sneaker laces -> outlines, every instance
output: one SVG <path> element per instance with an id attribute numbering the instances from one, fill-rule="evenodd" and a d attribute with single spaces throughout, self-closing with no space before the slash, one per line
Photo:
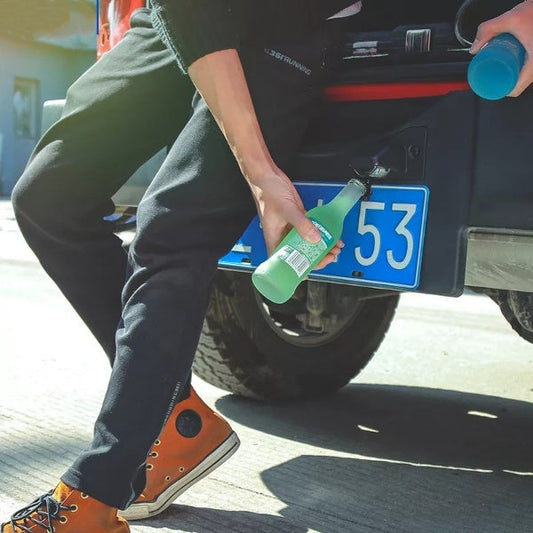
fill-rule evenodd
<path id="1" fill-rule="evenodd" d="M 55 521 L 60 520 L 60 512 L 64 510 L 72 510 L 72 507 L 63 505 L 52 496 L 52 491 L 38 498 L 27 506 L 18 511 L 12 515 L 9 523 L 14 531 L 12 532 L 36 533 L 34 526 L 38 526 L 48 533 L 54 533 L 55 529 L 53 523 Z M 1 532 L 3 532 L 6 524 L 2 524 Z"/>

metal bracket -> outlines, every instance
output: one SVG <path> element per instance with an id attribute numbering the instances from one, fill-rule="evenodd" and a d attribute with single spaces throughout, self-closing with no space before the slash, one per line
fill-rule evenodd
<path id="1" fill-rule="evenodd" d="M 411 29 L 406 31 L 405 50 L 406 53 L 425 53 L 431 51 L 431 38 L 432 34 L 431 29 Z"/>

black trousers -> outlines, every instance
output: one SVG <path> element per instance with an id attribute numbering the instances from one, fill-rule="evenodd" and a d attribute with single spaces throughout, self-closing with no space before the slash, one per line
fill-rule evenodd
<path id="1" fill-rule="evenodd" d="M 93 441 L 63 476 L 63 481 L 111 506 L 125 508 L 135 500 L 145 485 L 144 467 L 147 453 L 160 432 L 168 412 L 187 384 L 208 300 L 209 287 L 217 267 L 217 259 L 229 251 L 256 212 L 249 189 L 224 138 L 206 106 L 152 28 L 148 8 L 133 13 L 131 30 L 119 44 L 70 87 L 62 119 L 44 134 L 13 194 L 14 209 L 22 232 L 43 265 L 104 348 L 113 365 L 108 389 L 95 428 Z M 324 55 L 328 40 L 325 30 L 305 39 L 243 48 L 240 54 L 263 133 L 276 163 L 285 169 L 298 147 L 312 114 L 316 110 L 325 80 Z M 137 167 L 166 145 L 171 145 L 168 157 L 138 206 L 138 230 L 127 257 L 105 217 L 114 210 L 111 198 Z"/>

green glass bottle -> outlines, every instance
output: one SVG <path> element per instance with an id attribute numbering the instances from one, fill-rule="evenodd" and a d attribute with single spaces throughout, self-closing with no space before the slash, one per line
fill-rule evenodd
<path id="1" fill-rule="evenodd" d="M 252 276 L 253 284 L 261 294 L 274 303 L 283 303 L 290 299 L 297 287 L 336 244 L 341 237 L 346 216 L 353 207 L 367 191 L 366 185 L 357 179 L 352 179 L 338 194 L 334 199 L 324 205 L 313 208 L 306 213 L 320 233 L 322 238 L 318 243 L 311 243 L 303 239 L 294 228 L 287 235 L 273 253 L 271 257 L 258 266 Z"/>

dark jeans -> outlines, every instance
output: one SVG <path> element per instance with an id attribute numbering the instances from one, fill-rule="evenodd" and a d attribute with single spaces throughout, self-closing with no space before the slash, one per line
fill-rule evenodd
<path id="1" fill-rule="evenodd" d="M 45 268 L 104 348 L 113 365 L 109 386 L 95 428 L 94 441 L 62 478 L 64 482 L 112 506 L 126 508 L 141 492 L 145 483 L 144 465 L 147 453 L 162 428 L 169 409 L 186 387 L 208 300 L 209 286 L 216 271 L 218 258 L 228 252 L 256 212 L 252 197 L 224 138 L 206 106 L 153 30 L 147 8 L 132 15 L 132 29 L 119 44 L 70 87 L 63 116 L 42 138 L 12 196 L 16 215 L 25 237 Z M 327 38 L 324 33 L 301 42 L 269 43 L 267 47 L 243 48 L 241 57 L 263 133 L 276 163 L 284 169 L 297 149 L 311 116 L 317 107 L 325 78 L 323 62 Z M 114 210 L 111 198 L 137 167 L 165 145 L 172 145 L 167 158 L 138 207 L 138 230 L 127 257 L 106 216 Z"/>

